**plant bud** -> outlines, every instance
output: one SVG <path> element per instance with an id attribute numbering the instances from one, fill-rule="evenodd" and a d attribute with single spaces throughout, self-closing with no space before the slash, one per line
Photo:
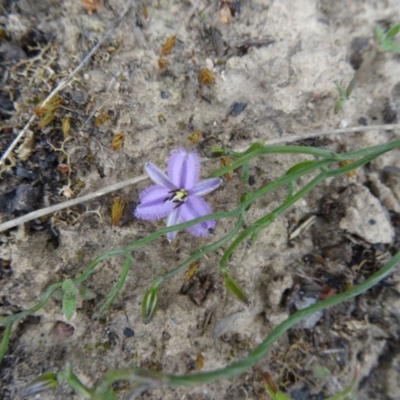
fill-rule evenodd
<path id="1" fill-rule="evenodd" d="M 224 275 L 225 280 L 225 284 L 228 290 L 234 294 L 238 299 L 246 305 L 249 306 L 251 305 L 251 302 L 246 292 L 241 288 L 239 284 L 235 281 L 225 272 Z"/>
<path id="2" fill-rule="evenodd" d="M 58 375 L 55 373 L 47 373 L 40 376 L 23 389 L 22 394 L 24 396 L 32 396 L 44 391 L 56 388 L 58 385 Z"/>
<path id="3" fill-rule="evenodd" d="M 211 158 L 218 158 L 223 156 L 226 155 L 226 152 L 222 147 L 218 146 L 214 146 L 209 148 L 208 148 L 205 153 L 206 157 Z"/>
<path id="4" fill-rule="evenodd" d="M 142 304 L 142 320 L 144 324 L 148 324 L 153 318 L 156 312 L 158 304 L 158 296 L 157 289 L 156 287 L 152 287 L 145 295 Z"/>

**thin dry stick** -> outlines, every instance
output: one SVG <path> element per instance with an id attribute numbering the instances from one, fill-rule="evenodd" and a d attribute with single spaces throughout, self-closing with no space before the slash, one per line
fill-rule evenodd
<path id="1" fill-rule="evenodd" d="M 361 133 L 379 130 L 386 131 L 391 131 L 395 130 L 400 129 L 400 124 L 394 124 L 392 125 L 386 125 L 364 126 L 338 129 L 323 131 L 316 132 L 304 135 L 300 134 L 287 137 L 282 137 L 278 139 L 274 139 L 264 142 L 265 145 L 271 145 L 275 144 L 295 142 L 295 141 L 313 138 L 321 136 L 325 136 L 339 134 L 347 134 L 360 132 Z"/>
<path id="2" fill-rule="evenodd" d="M 142 175 L 135 178 L 130 179 L 116 184 L 111 185 L 107 187 L 75 199 L 70 200 L 62 203 L 38 210 L 34 211 L 30 213 L 10 221 L 0 224 L 0 232 L 4 231 L 13 227 L 55 212 L 90 200 L 121 189 L 128 186 L 133 185 L 142 181 L 148 179 L 147 175 Z"/>
<path id="3" fill-rule="evenodd" d="M 124 8 L 121 12 L 118 18 L 105 34 L 103 38 L 96 44 L 79 64 L 71 73 L 68 77 L 64 80 L 49 94 L 45 100 L 41 103 L 40 108 L 44 107 L 54 96 L 71 82 L 73 78 L 85 65 L 89 61 L 92 56 L 98 49 L 108 38 L 120 23 L 125 16 L 129 10 L 134 0 L 128 0 Z M 27 123 L 7 149 L 2 156 L 0 160 L 0 168 L 9 156 L 36 118 L 33 114 Z"/>
<path id="4" fill-rule="evenodd" d="M 145 174 L 144 175 L 134 178 L 115 184 L 109 186 L 81 197 L 52 206 L 35 211 L 10 221 L 0 224 L 0 232 L 1 232 L 29 221 L 40 217 L 81 203 L 121 189 L 128 186 L 138 183 L 148 178 Z M 372 131 L 375 130 L 389 131 L 393 130 L 400 129 L 400 125 L 379 125 L 367 127 L 363 126 L 357 127 L 333 130 L 317 132 L 305 135 L 296 135 L 281 139 L 278 142 L 275 140 L 268 141 L 264 144 L 268 145 L 285 142 L 288 143 L 296 141 L 300 139 L 337 134 Z"/>

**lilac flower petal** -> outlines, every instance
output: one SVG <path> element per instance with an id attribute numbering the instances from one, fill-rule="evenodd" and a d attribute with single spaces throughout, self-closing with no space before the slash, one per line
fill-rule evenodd
<path id="1" fill-rule="evenodd" d="M 179 148 L 172 153 L 169 159 L 168 164 L 168 175 L 171 182 L 179 188 L 189 190 L 193 188 L 196 185 L 199 178 L 200 168 L 200 160 L 198 154 L 195 152 L 186 152 L 186 150 L 182 148 Z"/>
<path id="2" fill-rule="evenodd" d="M 222 178 L 211 178 L 200 181 L 193 189 L 190 190 L 189 195 L 194 195 L 203 196 L 213 191 L 219 187 L 222 182 Z"/>
<path id="3" fill-rule="evenodd" d="M 195 195 L 191 195 L 188 199 L 179 209 L 180 218 L 180 222 L 186 222 L 202 216 L 204 216 L 212 213 L 212 209 L 205 200 L 200 197 Z M 195 225 L 186 229 L 195 236 L 206 236 L 210 233 L 209 230 L 215 228 L 216 220 L 209 220 Z"/>
<path id="4" fill-rule="evenodd" d="M 145 165 L 145 169 L 151 180 L 158 185 L 167 187 L 168 188 L 172 190 L 177 189 L 177 187 L 171 183 L 168 177 L 164 172 L 151 162 L 147 162 Z"/>
<path id="5" fill-rule="evenodd" d="M 169 201 L 164 202 L 165 199 L 170 196 L 168 188 L 163 186 L 157 185 L 152 185 L 141 192 L 140 197 L 140 203 L 137 207 L 135 211 L 135 216 L 139 218 L 147 220 L 151 220 L 163 218 L 170 214 L 174 208 L 175 204 Z"/>
<path id="6" fill-rule="evenodd" d="M 166 222 L 166 226 L 169 227 L 180 223 L 180 219 L 179 208 L 176 208 L 169 214 Z M 166 236 L 168 241 L 171 242 L 174 240 L 178 232 L 179 231 L 171 231 L 173 232 L 168 232 Z"/>

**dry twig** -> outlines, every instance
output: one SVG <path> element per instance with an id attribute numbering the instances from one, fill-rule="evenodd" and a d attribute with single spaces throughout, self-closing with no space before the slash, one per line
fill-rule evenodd
<path id="1" fill-rule="evenodd" d="M 147 175 L 141 175 L 141 176 L 108 186 L 104 188 L 86 195 L 62 203 L 38 210 L 34 211 L 30 213 L 10 221 L 0 224 L 0 232 L 1 232 L 16 226 L 41 217 L 61 210 L 70 207 L 90 200 L 121 189 L 126 187 L 140 182 L 148 178 Z"/>

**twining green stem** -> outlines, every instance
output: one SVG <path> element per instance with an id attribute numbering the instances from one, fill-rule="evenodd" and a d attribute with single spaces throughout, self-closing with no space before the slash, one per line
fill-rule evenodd
<path id="1" fill-rule="evenodd" d="M 60 377 L 68 383 L 75 391 L 86 399 L 92 399 L 93 397 L 93 391 L 85 386 L 73 372 L 71 367 L 68 363 L 64 372 L 59 373 Z"/>
<path id="2" fill-rule="evenodd" d="M 186 268 L 192 263 L 204 256 L 206 254 L 219 248 L 226 243 L 232 239 L 237 233 L 242 226 L 244 221 L 244 217 L 241 213 L 234 227 L 229 232 L 229 233 L 222 238 L 215 242 L 202 248 L 193 254 L 177 267 L 160 277 L 159 284 L 166 280 L 171 278 L 182 271 Z"/>
<path id="3" fill-rule="evenodd" d="M 123 255 L 125 256 L 127 252 L 123 249 L 121 250 L 115 250 L 104 253 L 94 259 L 85 270 L 79 277 L 72 281 L 76 284 L 80 284 L 86 280 L 89 277 L 96 267 L 100 262 L 110 258 Z"/>
<path id="4" fill-rule="evenodd" d="M 400 251 L 398 251 L 387 264 L 362 283 L 349 290 L 316 303 L 308 307 L 293 314 L 286 320 L 276 327 L 262 343 L 251 352 L 248 357 L 225 368 L 212 371 L 182 376 L 169 375 L 161 372 L 155 372 L 137 368 L 109 371 L 103 381 L 95 390 L 97 394 L 107 390 L 110 385 L 116 381 L 121 380 L 128 380 L 146 384 L 150 387 L 158 387 L 162 385 L 173 387 L 184 386 L 208 383 L 219 379 L 230 378 L 244 372 L 257 363 L 268 351 L 276 341 L 280 338 L 291 328 L 304 319 L 315 313 L 336 305 L 352 298 L 368 290 L 386 278 L 396 267 L 400 260 Z"/>
<path id="5" fill-rule="evenodd" d="M 249 149 L 241 153 L 234 152 L 226 148 L 227 153 L 233 157 L 238 159 L 233 162 L 229 165 L 222 168 L 210 175 L 212 177 L 222 176 L 222 175 L 247 163 L 254 158 L 261 155 L 272 154 L 304 154 L 311 155 L 334 161 L 338 161 L 349 160 L 366 156 L 366 155 L 389 151 L 396 147 L 400 147 L 400 139 L 398 139 L 384 144 L 372 146 L 368 148 L 345 153 L 337 153 L 312 147 L 302 146 L 269 146 L 265 147 L 261 144 L 252 145 L 253 150 L 249 151 Z"/>
<path id="6" fill-rule="evenodd" d="M 58 289 L 62 287 L 63 282 L 58 282 L 53 284 L 48 288 L 43 296 L 39 302 L 34 306 L 28 309 L 12 315 L 5 317 L 0 317 L 0 326 L 4 326 L 16 321 L 24 317 L 35 313 L 45 306 L 45 305 L 54 292 Z M 90 275 L 98 264 L 102 261 L 109 258 L 120 255 L 124 255 L 126 253 L 122 250 L 118 250 L 105 253 L 95 258 L 78 278 L 72 280 L 75 285 L 80 284 L 86 280 Z"/>
<path id="7" fill-rule="evenodd" d="M 11 335 L 12 328 L 13 324 L 11 321 L 5 328 L 3 334 L 3 336 L 0 347 L 0 365 L 5 355 L 8 345 Z"/>
<path id="8" fill-rule="evenodd" d="M 272 212 L 258 220 L 241 233 L 226 250 L 220 261 L 220 268 L 222 272 L 226 270 L 228 261 L 230 256 L 237 247 L 249 236 L 253 234 L 258 234 L 258 232 L 264 229 L 268 226 L 275 220 L 277 216 L 281 214 L 287 210 L 300 199 L 303 197 L 322 181 L 327 178 L 345 173 L 366 164 L 376 158 L 376 155 L 368 155 L 347 166 L 340 167 L 336 169 L 323 172 L 318 175 L 296 193 L 289 198 Z"/>
<path id="9" fill-rule="evenodd" d="M 212 219 L 217 219 L 235 217 L 246 210 L 256 199 L 276 189 L 318 169 L 329 165 L 334 159 L 316 161 L 307 167 L 284 176 L 258 190 L 252 194 L 235 210 L 223 212 L 219 212 L 192 220 L 172 227 L 166 227 L 154 233 L 127 246 L 121 250 L 111 251 L 103 254 L 94 259 L 91 263 L 79 277 L 73 280 L 74 284 L 79 284 L 86 280 L 101 261 L 115 256 L 124 255 L 129 252 L 152 241 L 168 232 L 184 229 L 195 224 Z M 49 287 L 40 301 L 33 307 L 16 314 L 6 317 L 0 317 L 0 326 L 5 326 L 9 323 L 34 313 L 41 309 L 46 303 L 51 296 L 53 292 L 62 286 L 62 282 L 58 282 Z M 392 149 L 400 145 L 400 140 L 396 140 L 383 145 L 380 145 L 350 153 L 351 156 L 341 155 L 341 159 L 351 159 L 358 155 L 367 154 L 371 154 L 373 149 L 377 149 L 382 153 Z M 245 155 L 246 160 L 240 164 L 239 160 L 217 171 L 215 176 L 219 176 L 247 162 L 261 153 L 266 148 L 258 148 L 253 151 Z M 356 163 L 342 168 L 343 172 L 349 171 L 355 168 Z M 284 152 L 285 146 L 278 146 L 281 152 Z M 305 148 L 310 152 L 312 148 Z M 300 147 L 303 151 L 305 147 Z"/>
<path id="10" fill-rule="evenodd" d="M 96 314 L 100 314 L 107 310 L 114 300 L 124 285 L 125 282 L 128 274 L 132 265 L 133 260 L 130 254 L 126 254 L 125 257 L 123 268 L 117 283 L 116 285 L 106 297 L 105 301 Z"/>
<path id="11" fill-rule="evenodd" d="M 261 155 L 286 153 L 299 154 L 306 154 L 323 159 L 319 161 L 307 161 L 304 167 L 293 171 L 250 194 L 242 204 L 232 211 L 220 212 L 195 219 L 175 226 L 162 229 L 121 249 L 104 253 L 93 260 L 80 276 L 73 280 L 74 285 L 79 285 L 89 277 L 100 262 L 112 257 L 130 255 L 131 251 L 152 241 L 168 232 L 185 229 L 198 223 L 212 219 L 239 217 L 234 229 L 230 233 L 214 243 L 201 249 L 176 268 L 155 281 L 156 286 L 181 271 L 194 261 L 207 252 L 214 250 L 231 240 L 243 224 L 243 215 L 252 203 L 266 194 L 284 185 L 292 185 L 297 179 L 320 169 L 325 172 L 319 175 L 301 190 L 294 195 L 288 196 L 285 202 L 272 213 L 262 218 L 245 230 L 239 236 L 228 248 L 221 261 L 221 266 L 225 266 L 229 256 L 244 238 L 259 231 L 269 225 L 274 219 L 319 182 L 327 177 L 336 175 L 350 171 L 366 163 L 367 157 L 371 160 L 383 153 L 400 146 L 400 139 L 388 143 L 343 154 L 339 154 L 311 147 L 291 146 L 276 146 L 266 147 L 259 144 L 252 145 L 248 150 L 242 153 L 227 151 L 235 159 L 233 163 L 216 171 L 212 176 L 220 176 L 243 165 L 247 165 L 254 158 Z M 0 356 L 5 353 L 11 332 L 12 324 L 23 317 L 33 314 L 43 308 L 55 290 L 60 289 L 63 283 L 59 282 L 48 287 L 42 298 L 35 306 L 16 314 L 0 318 L 0 326 L 6 326 L 0 350 Z M 102 309 L 106 309 L 111 303 L 123 286 L 130 268 L 131 260 L 126 261 L 117 285 L 107 297 Z M 362 157 L 363 158 L 346 167 L 342 167 L 335 170 L 327 170 L 328 165 L 343 160 L 355 159 Z"/>

